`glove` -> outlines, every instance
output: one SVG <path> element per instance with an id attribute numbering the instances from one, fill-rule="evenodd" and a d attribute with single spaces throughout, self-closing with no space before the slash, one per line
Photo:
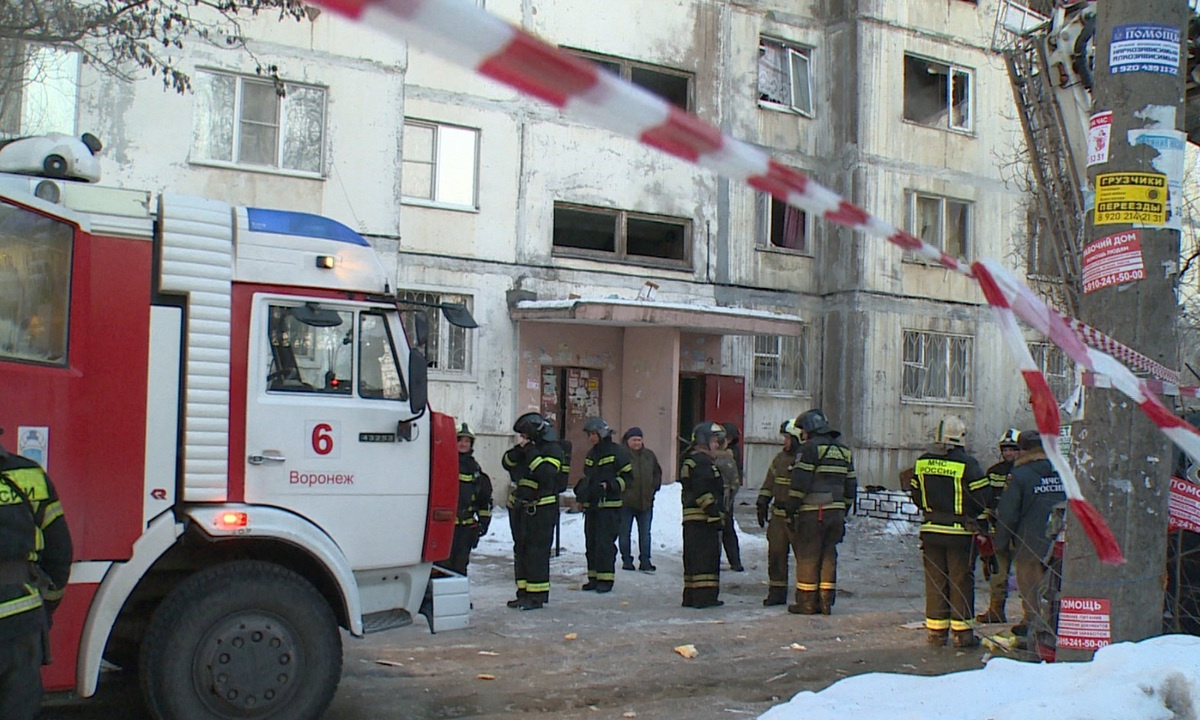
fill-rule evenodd
<path id="1" fill-rule="evenodd" d="M 487 533 L 490 525 L 491 517 L 484 517 L 479 520 L 479 534 L 478 532 L 479 537 L 484 537 Z"/>
<path id="2" fill-rule="evenodd" d="M 756 503 L 756 510 L 757 522 L 762 529 L 767 523 L 769 515 L 769 498 L 764 497 L 760 497 Z"/>

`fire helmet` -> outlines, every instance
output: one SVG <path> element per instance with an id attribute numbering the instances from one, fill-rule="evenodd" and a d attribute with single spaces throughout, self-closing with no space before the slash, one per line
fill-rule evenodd
<path id="1" fill-rule="evenodd" d="M 951 446 L 965 447 L 966 427 L 962 419 L 955 415 L 947 415 L 938 424 L 935 436 L 935 443 Z"/>
<path id="2" fill-rule="evenodd" d="M 1007 448 L 1005 447 L 1015 448 L 1019 447 L 1020 431 L 1015 428 L 1009 428 L 1000 439 L 998 444 L 1000 448 Z"/>
<path id="3" fill-rule="evenodd" d="M 513 426 L 514 432 L 523 435 L 534 441 L 541 439 L 550 427 L 545 418 L 539 412 L 528 412 L 518 417 Z"/>
<path id="4" fill-rule="evenodd" d="M 712 437 L 725 438 L 725 430 L 720 424 L 708 421 L 697 424 L 693 430 L 691 438 L 691 442 L 693 446 L 707 447 Z"/>
<path id="5" fill-rule="evenodd" d="M 599 417 L 592 417 L 585 422 L 583 429 L 585 433 L 595 433 L 602 438 L 612 438 L 613 430 L 603 418 Z"/>
<path id="6" fill-rule="evenodd" d="M 796 417 L 795 424 L 798 428 L 808 434 L 827 433 L 832 432 L 832 427 L 829 425 L 828 420 L 822 410 L 817 408 L 813 408 Z"/>
<path id="7" fill-rule="evenodd" d="M 456 438 L 468 437 L 474 441 L 475 435 L 466 422 L 461 422 L 456 425 Z"/>

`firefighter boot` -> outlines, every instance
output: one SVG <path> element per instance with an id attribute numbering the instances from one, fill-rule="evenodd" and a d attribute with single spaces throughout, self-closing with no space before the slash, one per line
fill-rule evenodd
<path id="1" fill-rule="evenodd" d="M 836 590 L 827 590 L 819 590 L 819 605 L 820 613 L 824 615 L 829 615 L 836 600 Z"/>
<path id="2" fill-rule="evenodd" d="M 957 630 L 953 632 L 953 646 L 956 648 L 968 648 L 975 647 L 980 645 L 980 639 L 975 634 L 973 630 Z"/>
<path id="3" fill-rule="evenodd" d="M 949 630 L 947 629 L 929 629 L 927 632 L 927 637 L 926 641 L 928 645 L 935 647 L 944 647 L 948 638 Z"/>
<path id="4" fill-rule="evenodd" d="M 820 613 L 818 594 L 816 591 L 797 591 L 796 603 L 788 606 L 787 611 L 792 614 L 815 615 Z"/>
<path id="5" fill-rule="evenodd" d="M 763 601 L 763 606 L 770 606 L 783 605 L 787 604 L 787 588 L 775 587 L 768 588 L 768 595 Z"/>
<path id="6" fill-rule="evenodd" d="M 990 603 L 988 609 L 984 612 L 976 616 L 975 620 L 979 623 L 983 624 L 996 623 L 1006 623 L 1006 619 L 1003 599 L 993 598 Z"/>

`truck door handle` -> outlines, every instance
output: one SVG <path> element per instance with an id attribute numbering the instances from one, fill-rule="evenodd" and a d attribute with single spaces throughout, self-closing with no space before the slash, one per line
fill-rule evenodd
<path id="1" fill-rule="evenodd" d="M 265 455 L 252 455 L 248 456 L 248 462 L 253 465 L 260 465 L 267 461 L 275 462 L 279 462 L 281 463 L 286 461 L 286 457 L 282 455 L 272 455 L 269 454 Z"/>

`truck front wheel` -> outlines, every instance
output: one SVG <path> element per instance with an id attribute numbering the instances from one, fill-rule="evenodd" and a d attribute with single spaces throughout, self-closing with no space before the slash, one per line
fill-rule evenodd
<path id="1" fill-rule="evenodd" d="M 333 697 L 340 678 L 342 659 L 341 639 L 337 622 L 327 603 L 311 584 L 288 569 L 263 561 L 234 561 L 202 570 L 176 586 L 156 610 L 142 645 L 140 664 L 142 689 L 149 711 L 159 720 L 295 720 L 320 718 Z"/>

